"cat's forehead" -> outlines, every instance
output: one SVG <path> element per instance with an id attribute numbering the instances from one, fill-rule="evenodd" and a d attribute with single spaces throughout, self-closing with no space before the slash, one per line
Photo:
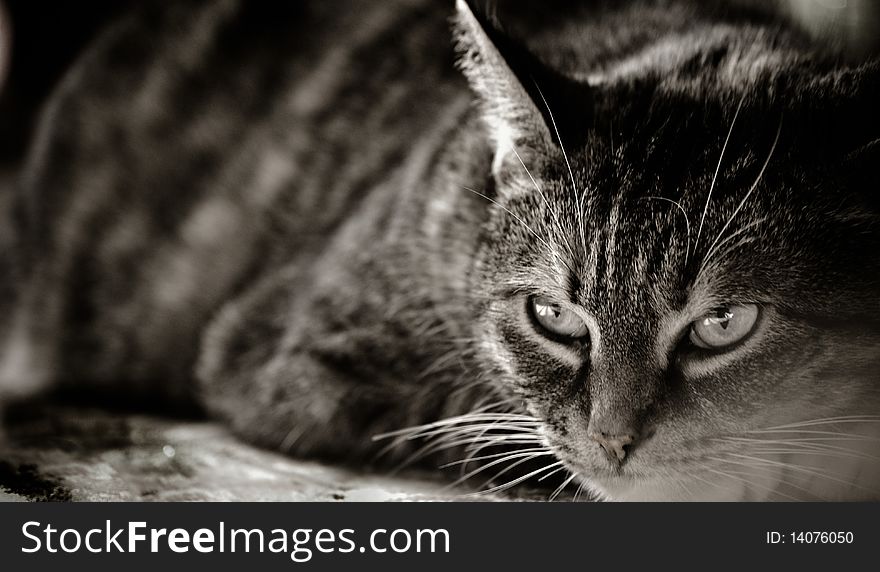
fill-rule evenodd
<path id="1" fill-rule="evenodd" d="M 644 161 L 626 160 L 629 154 L 599 146 L 609 156 L 599 159 L 595 149 L 569 161 L 551 180 L 542 180 L 543 192 L 532 199 L 522 215 L 549 246 L 538 250 L 533 264 L 545 271 L 533 274 L 547 287 L 596 313 L 613 316 L 635 310 L 645 318 L 683 309 L 697 296 L 704 305 L 733 300 L 767 299 L 775 294 L 766 279 L 780 270 L 779 258 L 810 251 L 811 236 L 801 236 L 805 220 L 821 221 L 796 199 L 799 193 L 781 188 L 791 183 L 770 171 L 778 140 L 772 139 L 757 147 L 740 149 L 741 157 L 729 148 L 728 165 L 718 168 L 718 155 L 710 163 L 699 164 L 689 152 L 676 159 L 674 149 Z M 632 151 L 632 156 L 650 157 L 650 150 L 642 154 Z M 789 270 L 798 271 L 793 257 Z"/>
<path id="2" fill-rule="evenodd" d="M 743 51 L 727 50 L 716 58 L 722 78 L 714 77 L 711 69 L 689 64 L 688 58 L 666 61 L 661 73 L 646 64 L 628 74 L 610 75 L 593 87 L 590 126 L 579 144 L 549 150 L 533 162 L 524 155 L 543 189 L 539 195 L 517 160 L 509 163 L 522 180 L 521 188 L 534 195 L 528 209 L 515 211 L 553 246 L 553 255 L 541 252 L 535 264 L 547 270 L 537 274 L 581 303 L 612 314 L 636 307 L 640 309 L 682 307 L 695 290 L 708 300 L 761 300 L 771 302 L 804 288 L 802 277 L 829 272 L 818 264 L 839 266 L 834 270 L 843 276 L 859 265 L 842 255 L 865 229 L 860 221 L 876 217 L 849 162 L 854 150 L 877 138 L 871 121 L 862 121 L 866 99 L 862 96 L 871 74 L 860 70 L 830 71 L 812 61 L 754 63 Z M 569 108 L 555 117 L 578 112 Z M 757 58 L 760 51 L 746 51 Z"/>
<path id="3" fill-rule="evenodd" d="M 649 199 L 631 201 L 623 195 L 606 195 L 601 201 L 592 191 L 567 194 L 569 208 L 556 215 L 568 220 L 560 224 L 551 223 L 544 229 L 555 254 L 543 263 L 553 271 L 545 272 L 544 278 L 552 281 L 569 299 L 598 313 L 604 310 L 614 313 L 643 306 L 681 306 L 685 301 L 682 294 L 688 286 L 687 266 L 689 256 L 686 231 L 682 234 L 675 205 L 670 204 L 672 216 L 657 215 Z"/>

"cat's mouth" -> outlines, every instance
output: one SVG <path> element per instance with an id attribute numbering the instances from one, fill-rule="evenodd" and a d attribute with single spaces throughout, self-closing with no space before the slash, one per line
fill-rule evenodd
<path id="1" fill-rule="evenodd" d="M 557 456 L 574 470 L 587 475 L 592 475 L 598 478 L 619 479 L 633 479 L 642 478 L 651 471 L 654 455 L 645 453 L 652 443 L 655 433 L 653 428 L 646 429 L 637 436 L 624 438 L 604 435 L 586 435 L 584 430 L 580 427 L 569 430 L 567 439 L 548 435 L 548 446 L 556 452 Z"/>
<path id="2" fill-rule="evenodd" d="M 548 445 L 568 468 L 581 488 L 590 492 L 594 498 L 609 500 L 625 500 L 669 499 L 674 492 L 670 490 L 670 481 L 688 480 L 701 464 L 693 455 L 664 455 L 655 450 L 646 450 L 647 441 L 655 436 L 652 430 L 642 437 L 642 447 L 624 451 L 623 459 L 618 457 L 593 440 L 581 440 L 575 445 L 555 439 L 548 439 Z"/>
<path id="3" fill-rule="evenodd" d="M 583 459 L 575 459 L 568 455 L 558 454 L 559 458 L 564 462 L 573 476 L 574 494 L 575 501 L 583 497 L 582 491 L 586 491 L 592 500 L 615 500 L 639 496 L 639 490 L 652 482 L 651 478 L 635 473 L 624 466 L 602 465 L 584 461 Z"/>
<path id="4" fill-rule="evenodd" d="M 669 465 L 640 463 L 616 465 L 609 463 L 601 463 L 583 459 L 573 459 L 559 455 L 572 473 L 576 475 L 577 491 L 576 496 L 580 496 L 580 490 L 586 490 L 594 500 L 628 500 L 635 501 L 658 500 L 671 500 L 679 497 L 679 489 L 682 482 L 689 479 L 689 472 L 673 463 Z"/>
<path id="5" fill-rule="evenodd" d="M 632 489 L 648 477 L 643 471 L 637 471 L 632 468 L 632 464 L 626 462 L 616 463 L 606 458 L 604 452 L 576 450 L 566 445 L 556 445 L 551 444 L 550 448 L 554 450 L 557 458 L 565 464 L 569 471 L 573 474 L 580 488 L 585 488 L 595 497 L 616 498 L 621 491 Z"/>

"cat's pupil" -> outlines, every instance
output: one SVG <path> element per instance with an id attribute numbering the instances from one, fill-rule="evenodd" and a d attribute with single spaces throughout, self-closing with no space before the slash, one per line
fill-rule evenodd
<path id="1" fill-rule="evenodd" d="M 715 310 L 715 316 L 707 318 L 708 324 L 719 325 L 722 329 L 726 330 L 729 326 L 734 316 L 729 308 L 719 308 Z"/>
<path id="2" fill-rule="evenodd" d="M 585 337 L 587 333 L 586 325 L 582 319 L 573 311 L 544 297 L 535 297 L 530 299 L 531 314 L 543 330 L 557 335 L 572 339 Z"/>
<path id="3" fill-rule="evenodd" d="M 551 317 L 557 319 L 561 316 L 561 308 L 557 305 L 545 305 L 537 304 L 538 310 L 538 314 L 543 317 Z"/>

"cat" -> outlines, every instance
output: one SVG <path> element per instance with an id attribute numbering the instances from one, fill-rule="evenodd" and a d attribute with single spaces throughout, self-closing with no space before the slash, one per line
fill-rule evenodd
<path id="1" fill-rule="evenodd" d="M 219 0 L 147 4 L 106 31 L 67 74 L 46 106 L 7 216 L 16 229 L 6 246 L 7 311 L 0 327 L 0 393 L 8 399 L 60 386 L 140 403 L 198 404 L 247 441 L 295 455 L 335 458 L 349 463 L 427 461 L 463 464 L 467 475 L 490 477 L 492 491 L 554 475 L 563 489 L 606 500 L 880 499 L 880 234 L 878 224 L 879 63 L 849 64 L 780 18 L 749 7 L 679 1 L 589 3 L 560 17 L 533 11 L 535 31 L 527 39 L 515 34 L 530 18 L 503 27 L 468 3 L 416 0 L 265 3 Z"/>

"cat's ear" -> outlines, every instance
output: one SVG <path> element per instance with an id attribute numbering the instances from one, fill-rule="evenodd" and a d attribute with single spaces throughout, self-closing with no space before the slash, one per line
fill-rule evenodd
<path id="1" fill-rule="evenodd" d="M 541 151 L 554 146 L 571 149 L 583 144 L 591 118 L 591 100 L 588 86 L 567 77 L 549 68 L 527 50 L 503 34 L 477 11 L 473 11 L 466 0 L 457 0 L 457 15 L 455 23 L 455 33 L 460 67 L 480 101 L 483 116 L 496 150 L 495 168 L 514 147 Z"/>

